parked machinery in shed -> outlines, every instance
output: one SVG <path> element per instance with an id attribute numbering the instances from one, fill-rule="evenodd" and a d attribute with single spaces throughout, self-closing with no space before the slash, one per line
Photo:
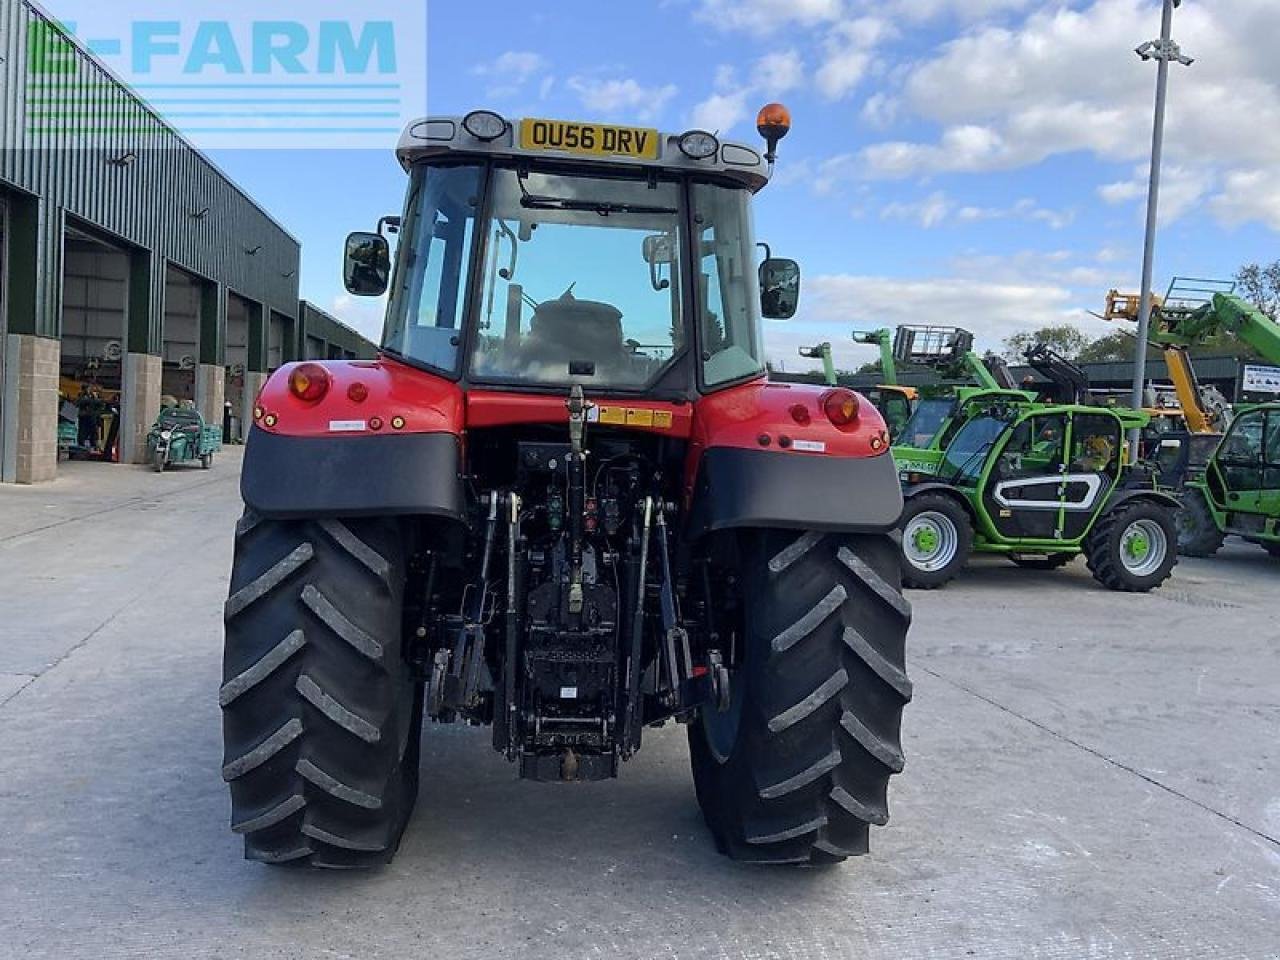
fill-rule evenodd
<path id="1" fill-rule="evenodd" d="M 608 779 L 641 747 L 643 729 L 673 719 L 687 724 L 697 798 L 719 849 L 738 860 L 823 864 L 866 851 L 869 826 L 887 822 L 887 779 L 904 765 L 898 725 L 911 691 L 903 659 L 910 609 L 900 592 L 895 528 L 902 502 L 883 419 L 853 391 L 767 381 L 759 316 L 791 317 L 799 295 L 799 270 L 791 260 L 756 260 L 749 201 L 764 186 L 790 117 L 772 104 L 758 118 L 766 153 L 695 130 L 681 135 L 598 124 L 506 119 L 490 112 L 426 119 L 409 127 L 397 153 L 411 179 L 395 268 L 380 234 L 354 234 L 347 244 L 346 285 L 356 295 L 392 291 L 379 360 L 284 365 L 258 398 L 241 481 L 244 500 L 226 614 L 224 732 L 233 821 L 250 859 L 338 867 L 383 864 L 393 855 L 416 795 L 421 720 L 491 725 L 493 746 L 529 780 Z"/>

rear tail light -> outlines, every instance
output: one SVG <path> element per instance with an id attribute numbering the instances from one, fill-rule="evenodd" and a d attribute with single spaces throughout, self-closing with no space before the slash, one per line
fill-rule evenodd
<path id="1" fill-rule="evenodd" d="M 808 409 L 804 404 L 798 403 L 791 406 L 789 410 L 791 417 L 797 424 L 806 425 L 810 423 L 811 417 Z"/>
<path id="2" fill-rule="evenodd" d="M 859 410 L 859 401 L 857 395 L 848 389 L 837 388 L 827 391 L 822 398 L 822 404 L 825 414 L 832 424 L 838 427 L 847 426 L 857 418 Z"/>
<path id="3" fill-rule="evenodd" d="M 313 363 L 303 363 L 294 369 L 289 375 L 289 388 L 292 394 L 303 402 L 311 404 L 318 403 L 329 391 L 332 381 L 331 376 L 323 366 Z"/>

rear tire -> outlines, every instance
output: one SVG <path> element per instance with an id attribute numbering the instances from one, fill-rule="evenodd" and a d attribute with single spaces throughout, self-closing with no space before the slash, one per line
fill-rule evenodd
<path id="1" fill-rule="evenodd" d="M 1170 575 L 1177 561 L 1177 530 L 1172 510 L 1151 500 L 1139 500 L 1121 504 L 1101 517 L 1085 539 L 1085 551 L 1088 567 L 1097 581 L 1110 589 L 1125 592 L 1146 592 L 1162 584 Z"/>
<path id="2" fill-rule="evenodd" d="M 213 461 L 213 454 L 205 454 L 200 457 L 200 464 L 202 469 L 206 470 L 210 469 Z"/>
<path id="3" fill-rule="evenodd" d="M 398 523 L 390 520 L 267 520 L 247 510 L 237 528 L 234 566 L 225 614 L 224 683 L 220 691 L 225 745 L 224 779 L 230 784 L 233 830 L 244 834 L 246 859 L 327 867 L 371 867 L 391 860 L 416 797 L 422 696 L 401 653 L 405 552 Z"/>
<path id="4" fill-rule="evenodd" d="M 1225 537 L 1218 527 L 1202 491 L 1192 487 L 1184 490 L 1177 519 L 1178 541 L 1178 550 L 1181 555 L 1192 557 L 1211 557 L 1223 546 Z"/>
<path id="5" fill-rule="evenodd" d="M 731 673 L 730 704 L 724 713 L 707 705 L 689 728 L 692 767 L 699 804 L 720 851 L 736 860 L 769 863 L 833 863 L 868 851 L 869 826 L 887 823 L 887 780 L 903 768 L 900 726 L 902 710 L 913 692 L 905 671 L 905 640 L 912 613 L 899 588 L 899 547 L 891 537 L 765 531 L 751 536 L 742 552 L 741 662 Z"/>
<path id="6" fill-rule="evenodd" d="M 1268 553 L 1272 558 L 1280 559 L 1280 543 L 1272 542 L 1264 542 L 1260 544 Z"/>
<path id="7" fill-rule="evenodd" d="M 951 497 L 937 494 L 923 493 L 906 501 L 900 522 L 902 531 L 901 580 L 906 587 L 917 589 L 937 589 L 953 579 L 965 565 L 972 551 L 973 527 L 967 511 Z"/>

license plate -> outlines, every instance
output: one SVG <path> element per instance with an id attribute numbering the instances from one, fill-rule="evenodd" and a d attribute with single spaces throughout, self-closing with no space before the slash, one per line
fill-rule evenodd
<path id="1" fill-rule="evenodd" d="M 540 150 L 591 156 L 615 156 L 647 160 L 657 159 L 659 152 L 660 133 L 654 129 L 537 119 L 522 119 L 520 129 L 520 147 L 527 150 Z"/>

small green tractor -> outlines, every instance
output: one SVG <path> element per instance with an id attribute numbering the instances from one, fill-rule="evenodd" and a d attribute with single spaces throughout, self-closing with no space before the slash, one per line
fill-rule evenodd
<path id="1" fill-rule="evenodd" d="M 1147 470 L 1124 463 L 1125 430 L 1146 424 L 1146 413 L 1070 404 L 1049 405 L 989 396 L 969 399 L 958 427 L 941 449 L 915 450 L 907 457 L 895 448 L 906 503 L 901 520 L 903 580 L 910 588 L 939 588 L 956 576 L 973 552 L 1003 554 L 1023 568 L 1054 570 L 1083 553 L 1094 578 L 1110 589 L 1145 593 L 1167 580 L 1176 561 L 1178 500 L 1157 489 Z"/>

